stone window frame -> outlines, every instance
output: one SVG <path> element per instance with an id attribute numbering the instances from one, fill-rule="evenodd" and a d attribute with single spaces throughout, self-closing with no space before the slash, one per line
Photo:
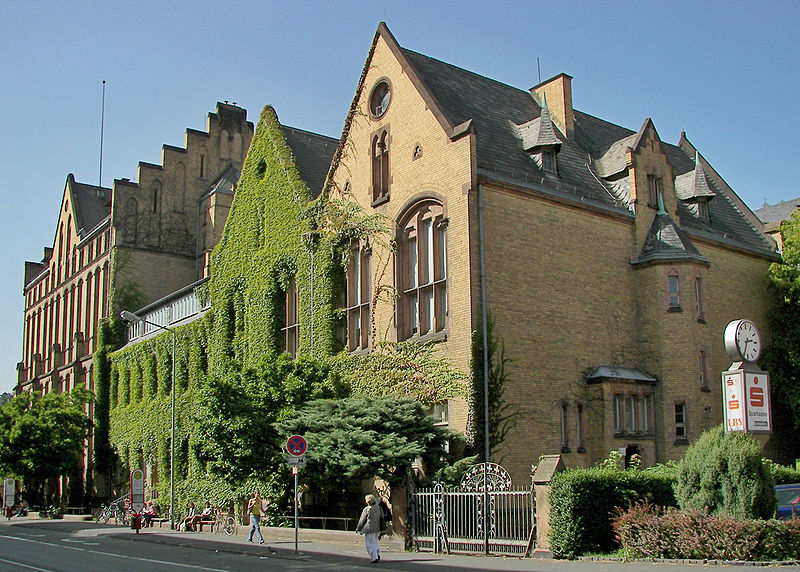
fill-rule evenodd
<path id="1" fill-rule="evenodd" d="M 350 352 L 368 351 L 370 347 L 371 288 L 371 247 L 366 239 L 351 241 L 349 259 L 346 272 L 345 306 L 346 326 L 346 347 Z"/>
<path id="2" fill-rule="evenodd" d="M 686 400 L 678 399 L 673 402 L 673 410 L 674 414 L 673 419 L 674 426 L 675 444 L 677 445 L 688 444 L 688 413 Z"/>
<path id="3" fill-rule="evenodd" d="M 666 277 L 666 287 L 667 309 L 668 312 L 682 312 L 680 280 L 680 274 L 677 270 L 673 269 L 667 272 Z"/>
<path id="4" fill-rule="evenodd" d="M 393 97 L 393 87 L 391 81 L 386 77 L 382 77 L 375 82 L 369 96 L 368 103 L 369 117 L 374 120 L 378 120 L 384 117 L 390 105 Z M 386 91 L 390 97 L 381 108 L 377 109 L 375 100 L 378 89 L 383 86 L 386 86 Z"/>
<path id="5" fill-rule="evenodd" d="M 710 392 L 711 390 L 709 383 L 710 376 L 709 375 L 709 367 L 708 352 L 706 346 L 701 346 L 698 350 L 698 377 L 700 390 L 704 392 Z"/>
<path id="6" fill-rule="evenodd" d="M 392 181 L 391 170 L 391 153 L 392 139 L 390 127 L 387 123 L 370 135 L 370 149 L 371 183 L 370 192 L 372 199 L 372 206 L 376 207 L 389 201 Z"/>
<path id="7" fill-rule="evenodd" d="M 280 329 L 281 350 L 292 356 L 292 358 L 297 358 L 299 337 L 299 288 L 295 277 L 291 277 L 283 293 L 283 320 Z"/>
<path id="8" fill-rule="evenodd" d="M 705 299 L 703 278 L 699 271 L 695 276 L 694 282 L 696 317 L 698 323 L 706 323 L 706 316 Z"/>
<path id="9" fill-rule="evenodd" d="M 613 410 L 614 415 L 613 420 L 614 434 L 615 438 L 625 438 L 650 435 L 652 432 L 654 411 L 652 406 L 653 400 L 653 394 L 652 390 L 643 391 L 642 385 L 634 384 L 631 389 L 619 390 L 614 393 Z"/>
<path id="10" fill-rule="evenodd" d="M 395 289 L 398 294 L 396 305 L 396 331 L 398 341 L 409 339 L 427 341 L 446 337 L 448 322 L 448 288 L 447 233 L 448 221 L 444 205 L 439 199 L 427 197 L 414 202 L 399 219 L 395 259 Z M 411 256 L 412 243 L 414 252 L 413 262 Z M 423 299 L 428 302 L 424 305 L 419 302 Z M 419 234 L 423 228 L 425 235 Z"/>
<path id="11" fill-rule="evenodd" d="M 648 174 L 647 177 L 648 201 L 647 203 L 650 208 L 658 208 L 658 199 L 662 186 L 661 179 L 658 175 L 652 174 Z"/>

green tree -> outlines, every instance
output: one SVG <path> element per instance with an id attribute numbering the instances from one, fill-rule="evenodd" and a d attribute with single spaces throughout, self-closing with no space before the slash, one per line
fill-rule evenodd
<path id="1" fill-rule="evenodd" d="M 231 370 L 224 376 L 211 378 L 200 391 L 198 402 L 197 425 L 201 434 L 196 439 L 200 459 L 206 462 L 208 471 L 233 485 L 240 481 L 263 476 L 268 468 L 275 466 L 282 459 L 280 441 L 283 435 L 275 430 L 273 423 L 288 418 L 302 404 L 312 399 L 337 397 L 347 394 L 339 379 L 328 368 L 308 359 L 300 358 L 293 361 L 286 353 L 274 358 L 265 358 L 258 369 L 247 369 L 242 372 Z"/>
<path id="2" fill-rule="evenodd" d="M 782 462 L 789 462 L 800 456 L 800 443 L 796 435 L 800 424 L 800 211 L 796 211 L 790 218 L 782 223 L 781 230 L 783 241 L 782 261 L 771 265 L 769 272 L 770 288 L 776 298 L 769 319 L 771 338 L 769 346 L 765 350 L 760 364 L 770 373 L 773 411 L 777 427 L 783 428 L 785 450 L 780 454 Z"/>
<path id="3" fill-rule="evenodd" d="M 32 392 L 24 392 L 0 409 L 0 472 L 28 480 L 34 477 L 42 479 L 52 478 L 71 473 L 80 467 L 84 441 L 92 424 L 85 414 L 85 407 L 93 398 L 90 392 L 81 388 L 76 388 L 70 393 L 49 393 L 42 397 Z"/>
<path id="4" fill-rule="evenodd" d="M 420 403 L 409 399 L 383 398 L 349 398 L 336 400 L 316 400 L 307 404 L 294 416 L 275 425 L 277 430 L 283 437 L 295 434 L 304 435 L 309 445 L 307 478 L 322 488 L 336 488 L 361 479 L 377 477 L 392 485 L 403 484 L 411 465 L 417 458 L 421 458 L 426 468 L 437 469 L 444 455 L 448 431 L 434 424 L 434 420 Z"/>
<path id="5" fill-rule="evenodd" d="M 727 515 L 739 518 L 770 518 L 775 510 L 774 480 L 768 466 L 762 461 L 760 444 L 749 435 L 739 432 L 724 433 L 723 425 L 705 431 L 691 446 L 678 464 L 676 475 L 675 496 L 681 509 L 709 510 L 713 515 Z"/>

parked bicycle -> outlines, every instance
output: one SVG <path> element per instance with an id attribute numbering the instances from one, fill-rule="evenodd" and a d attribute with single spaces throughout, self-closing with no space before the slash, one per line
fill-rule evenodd
<path id="1" fill-rule="evenodd" d="M 96 523 L 106 524 L 113 519 L 115 524 L 126 526 L 130 523 L 131 512 L 129 498 L 128 496 L 124 496 L 113 501 L 107 505 L 103 504 L 97 518 Z"/>

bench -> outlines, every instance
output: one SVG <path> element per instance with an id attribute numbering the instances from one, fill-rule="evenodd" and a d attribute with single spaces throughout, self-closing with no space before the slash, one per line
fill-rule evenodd
<path id="1" fill-rule="evenodd" d="M 204 525 L 208 525 L 210 529 L 211 532 L 214 532 L 214 525 L 217 524 L 217 520 L 213 520 L 203 519 L 205 520 L 201 520 L 196 523 L 199 527 L 199 531 L 203 533 L 203 527 Z"/>

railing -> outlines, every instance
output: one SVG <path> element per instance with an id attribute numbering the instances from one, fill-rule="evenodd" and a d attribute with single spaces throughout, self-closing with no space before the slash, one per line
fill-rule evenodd
<path id="1" fill-rule="evenodd" d="M 157 326 L 170 327 L 181 322 L 186 322 L 201 316 L 210 305 L 208 299 L 201 301 L 196 292 L 197 287 L 207 282 L 208 279 L 203 279 L 169 295 L 137 311 L 137 315 L 145 320 L 128 324 L 128 342 L 133 341 L 153 333 L 159 333 L 164 331 Z"/>
<path id="2" fill-rule="evenodd" d="M 532 549 L 535 538 L 535 498 L 532 490 L 528 489 L 482 492 L 445 489 L 440 485 L 431 489 L 422 489 L 412 494 L 410 501 L 410 514 L 414 544 L 419 550 L 448 551 L 480 553 L 485 552 L 512 555 L 528 555 Z M 484 523 L 488 524 L 488 547 L 484 532 Z M 488 498 L 488 516 L 484 508 Z"/>
<path id="3" fill-rule="evenodd" d="M 346 517 L 316 516 L 298 516 L 298 520 L 301 525 L 303 521 L 309 521 L 313 524 L 318 521 L 321 525 L 321 529 L 326 530 L 328 522 L 334 523 L 336 530 L 355 531 L 356 518 Z M 280 515 L 276 517 L 281 522 L 292 523 L 293 527 L 294 516 L 288 516 Z"/>

